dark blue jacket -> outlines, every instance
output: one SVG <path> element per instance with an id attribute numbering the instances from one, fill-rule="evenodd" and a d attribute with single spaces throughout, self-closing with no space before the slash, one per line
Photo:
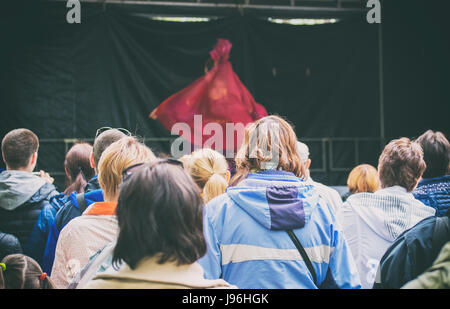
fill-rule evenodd
<path id="1" fill-rule="evenodd" d="M 71 220 L 81 215 L 82 214 L 77 201 L 77 193 L 73 192 L 67 199 L 67 202 L 59 209 L 52 224 L 51 224 L 45 247 L 42 260 L 42 267 L 43 271 L 50 275 L 52 270 L 57 242 L 61 231 Z M 88 183 L 85 188 L 84 199 L 86 203 L 86 207 L 95 202 L 104 202 L 103 193 L 99 186 L 97 176 L 94 176 Z"/>
<path id="2" fill-rule="evenodd" d="M 441 217 L 432 216 L 420 221 L 417 225 L 401 234 L 385 253 L 380 262 L 377 277 L 373 288 L 392 289 L 399 289 L 408 282 L 416 278 L 430 267 L 437 257 L 440 251 L 446 242 L 450 241 L 450 235 L 449 220 L 448 216 L 450 212 L 447 212 L 445 216 Z"/>
<path id="3" fill-rule="evenodd" d="M 417 187 L 413 192 L 414 197 L 419 200 L 423 202 L 424 204 L 433 208 L 436 210 L 436 216 L 440 217 L 445 215 L 445 214 L 450 207 L 450 175 L 440 177 L 424 179 L 420 181 Z"/>
<path id="4" fill-rule="evenodd" d="M 22 253 L 22 249 L 19 240 L 13 235 L 0 232 L 0 261 L 2 261 L 4 257 L 11 254 L 15 254 Z"/>

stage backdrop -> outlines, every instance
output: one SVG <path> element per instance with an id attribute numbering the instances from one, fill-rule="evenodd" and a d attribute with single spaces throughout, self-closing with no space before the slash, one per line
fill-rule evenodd
<path id="1" fill-rule="evenodd" d="M 24 127 L 31 129 L 42 139 L 77 138 L 93 138 L 96 129 L 103 126 L 124 127 L 142 137 L 170 137 L 170 133 L 156 120 L 149 119 L 147 115 L 167 97 L 185 87 L 202 75 L 211 49 L 219 38 L 229 39 L 233 46 L 230 58 L 234 70 L 258 102 L 265 106 L 268 112 L 285 116 L 293 124 L 300 139 L 322 137 L 363 137 L 376 138 L 380 136 L 378 26 L 369 24 L 362 18 L 343 20 L 334 24 L 311 26 L 295 26 L 274 24 L 267 21 L 245 16 L 225 18 L 203 23 L 180 23 L 162 22 L 109 7 L 82 5 L 82 24 L 67 24 L 65 2 L 2 11 L 0 21 L 1 33 L 0 70 L 1 136 L 13 128 Z M 397 19 L 387 17 L 384 32 L 388 46 L 384 47 L 390 54 L 383 56 L 389 67 L 384 69 L 391 74 L 385 78 L 385 92 L 390 96 L 384 99 L 387 116 L 386 135 L 395 137 L 398 133 L 411 136 L 420 134 L 424 126 L 393 115 L 422 106 L 415 96 L 419 82 L 407 87 L 411 77 L 405 62 L 400 68 L 395 66 L 398 60 L 407 58 L 411 67 L 423 67 L 421 54 L 403 49 L 401 56 L 395 46 L 400 32 L 390 32 L 388 28 L 397 29 Z M 63 143 L 47 141 L 41 145 L 38 167 L 51 171 L 61 171 L 65 151 Z M 341 141 L 333 152 L 334 166 L 354 166 L 353 144 Z M 380 148 L 374 143 L 365 147 L 357 160 L 375 165 Z M 313 167 L 329 166 L 328 155 L 324 161 L 320 142 L 312 146 Z M 427 111 L 427 124 L 437 124 L 440 130 L 448 128 L 446 119 L 440 114 L 431 117 Z M 325 174 L 323 182 L 331 184 L 345 184 L 347 172 L 332 176 Z M 157 152 L 169 152 L 168 142 L 152 142 L 148 144 Z M 414 40 L 406 29 L 400 28 L 405 40 Z M 417 110 L 415 120 L 425 114 Z M 406 89 L 397 92 L 397 83 Z M 431 75 L 436 74 L 431 68 L 426 71 Z"/>

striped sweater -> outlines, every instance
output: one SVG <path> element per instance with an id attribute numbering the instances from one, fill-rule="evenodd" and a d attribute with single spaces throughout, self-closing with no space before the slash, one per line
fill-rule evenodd
<path id="1" fill-rule="evenodd" d="M 411 193 L 407 193 L 405 189 L 397 186 L 380 190 L 374 193 L 358 193 L 349 197 L 337 214 L 337 218 L 343 229 L 345 237 L 350 248 L 358 268 L 359 273 L 363 288 L 371 288 L 373 284 L 380 259 L 388 248 L 405 230 L 409 229 L 425 218 L 435 214 L 435 210 L 427 206 L 415 199 Z"/>

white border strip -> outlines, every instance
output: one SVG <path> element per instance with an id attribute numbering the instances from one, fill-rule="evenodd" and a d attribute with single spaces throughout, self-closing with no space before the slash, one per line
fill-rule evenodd
<path id="1" fill-rule="evenodd" d="M 231 263 L 236 263 L 248 261 L 263 260 L 303 260 L 297 249 L 287 249 L 267 248 L 253 245 L 235 244 L 228 245 L 220 245 L 220 247 L 222 258 L 222 266 Z M 305 250 L 312 262 L 321 263 L 329 263 L 330 256 L 333 250 L 331 247 L 324 245 L 320 246 L 317 246 L 305 248 Z"/>

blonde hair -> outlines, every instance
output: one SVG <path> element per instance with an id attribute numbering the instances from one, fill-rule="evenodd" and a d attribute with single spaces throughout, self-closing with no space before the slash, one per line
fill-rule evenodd
<path id="1" fill-rule="evenodd" d="M 365 192 L 370 192 L 372 193 L 378 190 L 380 186 L 380 182 L 376 168 L 368 164 L 361 164 L 354 168 L 350 173 L 347 181 L 347 185 L 350 192 L 354 193 Z"/>
<path id="2" fill-rule="evenodd" d="M 118 193 L 119 187 L 122 181 L 122 174 L 124 170 L 133 165 L 140 163 L 152 161 L 156 158 L 150 148 L 139 142 L 133 137 L 124 137 L 119 140 L 111 144 L 101 155 L 99 163 L 99 173 L 98 178 L 100 186 L 103 189 L 105 196 L 112 197 L 116 197 Z"/>
<path id="3" fill-rule="evenodd" d="M 183 161 L 182 161 L 184 165 L 186 161 L 187 166 L 185 165 L 186 170 L 188 171 L 195 182 L 202 190 L 202 195 L 205 203 L 209 202 L 210 200 L 219 195 L 224 193 L 228 185 L 226 178 L 228 168 L 228 164 L 224 156 L 220 153 L 214 150 L 207 148 L 194 151 L 190 156 L 184 156 Z"/>
<path id="4" fill-rule="evenodd" d="M 251 170 L 274 169 L 291 172 L 298 177 L 305 178 L 305 168 L 300 158 L 297 143 L 297 137 L 292 127 L 287 121 L 280 117 L 275 115 L 270 115 L 256 121 L 246 128 L 243 142 L 235 158 L 237 173 L 233 178 L 232 183 L 234 185 L 245 178 Z M 277 166 L 273 166 L 269 168 L 266 166 L 273 160 L 277 161 Z M 277 154 L 279 158 L 272 158 L 273 153 Z"/>
<path id="5" fill-rule="evenodd" d="M 183 164 L 184 169 L 189 173 L 190 173 L 190 169 L 192 164 L 192 155 L 190 154 L 186 154 L 179 158 L 179 162 L 180 160 Z"/>

